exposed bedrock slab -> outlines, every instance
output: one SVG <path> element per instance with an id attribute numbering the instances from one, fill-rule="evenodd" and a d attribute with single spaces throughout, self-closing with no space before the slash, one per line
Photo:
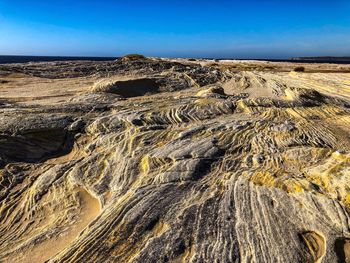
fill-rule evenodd
<path id="1" fill-rule="evenodd" d="M 88 85 L 65 100 L 51 100 L 45 97 L 17 100 L 9 95 L 0 109 L 0 262 L 251 262 L 348 262 L 350 258 L 349 210 L 350 206 L 350 113 L 348 88 L 350 77 L 344 73 L 302 73 L 242 71 L 224 64 L 209 65 L 161 60 L 98 63 L 57 63 L 1 66 L 0 70 L 5 71 L 14 83 L 18 77 L 22 83 L 33 78 L 16 73 L 31 75 L 46 85 L 58 87 L 65 75 L 76 85 L 76 76 L 89 78 Z M 92 86 L 102 84 L 101 89 L 90 90 Z"/>

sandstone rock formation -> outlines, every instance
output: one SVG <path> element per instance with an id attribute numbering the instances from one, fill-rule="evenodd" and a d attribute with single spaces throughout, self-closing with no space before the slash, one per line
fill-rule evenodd
<path id="1" fill-rule="evenodd" d="M 350 73 L 336 72 L 336 66 L 325 65 L 320 73 L 315 65 L 307 66 L 304 73 L 267 69 L 259 66 L 253 70 L 241 70 L 242 64 L 204 63 L 149 59 L 144 60 L 105 62 L 65 62 L 0 65 L 0 262 L 290 262 L 350 262 Z"/>

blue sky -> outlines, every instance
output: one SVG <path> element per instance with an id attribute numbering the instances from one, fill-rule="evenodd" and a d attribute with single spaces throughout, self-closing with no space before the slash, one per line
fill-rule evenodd
<path id="1" fill-rule="evenodd" d="M 324 55 L 341 56 L 350 56 L 350 1 L 340 0 L 327 1 L 323 0 L 274 0 L 266 1 L 248 0 L 244 1 L 212 0 L 178 0 L 122 1 L 116 0 L 102 1 L 78 0 L 44 1 L 34 0 L 30 1 L 0 0 L 0 55 L 12 54 L 17 55 L 110 56 L 118 56 L 128 53 L 140 53 L 150 56 L 191 57 L 277 58 L 285 58 L 297 56 L 320 56 Z"/>

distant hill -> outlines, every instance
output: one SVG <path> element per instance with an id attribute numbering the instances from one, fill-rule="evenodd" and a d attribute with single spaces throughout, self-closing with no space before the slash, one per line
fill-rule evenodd
<path id="1" fill-rule="evenodd" d="M 309 62 L 313 62 L 332 63 L 350 63 L 350 56 L 344 57 L 338 57 L 326 56 L 323 56 L 319 57 L 300 57 L 292 58 L 293 61 Z"/>

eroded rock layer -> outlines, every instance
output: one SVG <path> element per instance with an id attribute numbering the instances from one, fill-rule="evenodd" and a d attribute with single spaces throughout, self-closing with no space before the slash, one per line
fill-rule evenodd
<path id="1" fill-rule="evenodd" d="M 9 84 L 1 83 L 2 98 L 0 124 L 0 262 L 315 262 L 342 262 L 350 260 L 350 101 L 350 73 L 312 73 L 249 71 L 192 63 L 149 60 L 128 62 L 108 62 L 108 74 L 102 74 L 104 68 L 100 64 L 82 63 L 73 72 L 67 63 L 57 69 L 57 65 L 41 70 L 42 63 L 2 66 L 2 80 L 30 85 L 31 78 L 38 82 L 68 76 L 73 79 L 83 77 L 96 84 L 85 86 L 62 101 L 38 94 L 19 101 L 4 92 Z M 50 81 L 46 83 L 48 89 L 54 84 Z"/>

